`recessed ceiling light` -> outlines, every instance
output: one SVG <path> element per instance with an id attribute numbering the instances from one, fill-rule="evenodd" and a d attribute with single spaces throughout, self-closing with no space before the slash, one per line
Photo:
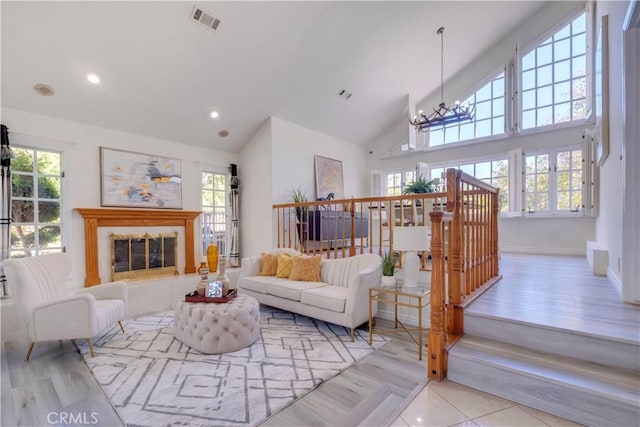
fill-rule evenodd
<path id="1" fill-rule="evenodd" d="M 96 74 L 92 73 L 88 73 L 90 74 L 87 74 L 87 80 L 92 83 L 95 84 L 101 83 L 100 82 L 100 77 Z"/>
<path id="2" fill-rule="evenodd" d="M 219 117 L 219 113 L 216 111 L 211 111 L 210 116 L 211 118 L 215 118 L 214 119 Z"/>
<path id="3" fill-rule="evenodd" d="M 226 130 L 223 130 L 219 131 L 218 135 L 222 138 L 228 137 L 229 133 L 230 132 Z"/>

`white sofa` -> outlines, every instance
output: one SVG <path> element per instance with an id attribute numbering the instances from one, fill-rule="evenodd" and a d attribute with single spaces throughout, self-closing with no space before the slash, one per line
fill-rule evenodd
<path id="1" fill-rule="evenodd" d="M 351 339 L 354 339 L 354 329 L 369 320 L 369 289 L 380 284 L 382 272 L 381 257 L 376 254 L 363 254 L 352 257 L 336 259 L 323 259 L 321 265 L 321 282 L 298 281 L 272 276 L 259 276 L 263 261 L 259 255 L 242 259 L 242 272 L 238 282 L 239 292 L 255 297 L 260 303 L 346 327 L 351 329 Z M 293 255 L 300 255 L 299 252 L 289 249 L 278 249 L 269 252 L 274 253 L 287 252 Z M 377 315 L 377 305 L 373 305 L 373 316 Z"/>

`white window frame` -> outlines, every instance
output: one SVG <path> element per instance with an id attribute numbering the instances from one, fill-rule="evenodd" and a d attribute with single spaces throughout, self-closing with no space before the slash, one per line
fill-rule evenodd
<path id="1" fill-rule="evenodd" d="M 438 163 L 430 165 L 429 174 L 428 173 L 429 179 L 440 178 L 442 187 L 443 189 L 446 182 L 446 177 L 442 174 L 446 174 L 446 170 L 450 168 L 458 169 L 461 166 L 470 164 L 474 164 L 474 172 L 477 164 L 504 160 L 507 161 L 507 175 L 508 185 L 507 198 L 508 196 L 507 210 L 504 211 L 500 210 L 500 217 L 505 217 L 509 216 L 510 202 L 514 196 L 514 186 L 511 180 L 511 158 L 507 153 L 501 154 L 470 158 L 465 160 L 461 160 L 453 162 L 448 162 Z M 433 176 L 433 171 L 437 169 L 443 169 L 443 173 L 439 176 Z M 489 178 L 493 179 L 493 175 Z"/>
<path id="2" fill-rule="evenodd" d="M 521 164 L 523 180 L 522 181 L 522 189 L 523 193 L 522 202 L 523 204 L 522 209 L 524 217 L 536 218 L 545 217 L 564 217 L 591 216 L 592 212 L 590 208 L 591 202 L 589 195 L 589 190 L 588 181 L 590 174 L 588 169 L 590 164 L 590 158 L 584 144 L 577 143 L 548 148 L 528 151 L 524 153 Z M 582 150 L 582 166 L 581 171 L 582 175 L 581 200 L 581 206 L 577 211 L 563 210 L 557 210 L 558 186 L 557 157 L 559 152 L 571 151 Z M 549 209 L 542 211 L 530 211 L 527 205 L 526 170 L 526 157 L 534 155 L 543 155 L 545 154 L 549 155 L 548 176 L 548 203 Z"/>
<path id="3" fill-rule="evenodd" d="M 202 212 L 200 219 L 200 235 L 202 252 L 202 256 L 206 256 L 206 250 L 209 244 L 216 243 L 219 249 L 220 257 L 225 256 L 229 248 L 230 217 L 230 176 L 227 170 L 221 167 L 203 166 L 199 169 L 200 191 L 200 204 Z M 224 197 L 225 202 L 223 206 L 217 205 L 203 205 L 203 197 L 204 191 L 222 191 L 203 187 L 203 174 L 223 175 L 225 180 Z M 215 209 L 224 208 L 224 214 L 225 218 L 224 222 L 215 222 Z M 216 226 L 224 223 L 224 239 L 216 239 Z M 204 229 L 210 225 L 214 227 L 214 232 L 213 239 L 208 239 Z M 206 213 L 210 213 L 212 209 L 214 213 L 213 222 L 206 221 Z M 220 243 L 225 244 L 222 248 Z M 212 199 L 215 201 L 215 197 Z"/>
<path id="4" fill-rule="evenodd" d="M 399 194 L 396 195 L 401 195 L 405 188 L 411 181 L 415 179 L 416 174 L 415 170 L 396 169 L 384 171 L 382 177 L 383 181 L 382 184 L 382 196 L 389 196 L 393 195 L 389 193 L 389 188 L 395 188 L 399 189 Z M 400 181 L 399 186 L 394 185 L 393 187 L 388 187 L 388 177 L 391 175 L 395 175 L 400 174 Z"/>
<path id="5" fill-rule="evenodd" d="M 27 145 L 18 141 L 12 143 L 12 150 L 22 149 L 28 151 L 53 153 L 60 156 L 60 175 L 54 176 L 60 179 L 60 194 L 58 199 L 43 199 L 38 196 L 38 185 L 39 177 L 46 177 L 52 175 L 40 174 L 37 170 L 37 155 L 34 159 L 34 166 L 32 172 L 26 172 L 11 170 L 12 177 L 17 176 L 29 176 L 34 178 L 34 184 L 33 193 L 31 197 L 12 196 L 12 205 L 17 201 L 33 201 L 34 205 L 34 222 L 29 222 L 24 224 L 33 226 L 35 231 L 33 248 L 19 250 L 13 248 L 13 240 L 9 249 L 10 258 L 27 250 L 31 251 L 31 256 L 35 256 L 50 253 L 55 253 L 66 252 L 65 237 L 65 210 L 64 206 L 65 192 L 65 188 L 64 184 L 65 180 L 65 156 L 63 150 L 51 147 Z M 41 200 L 50 200 L 59 202 L 59 223 L 40 223 L 38 212 L 39 207 L 37 203 Z M 39 242 L 39 237 L 38 228 L 44 224 L 51 224 L 60 228 L 60 245 L 53 247 L 42 247 Z M 18 222 L 12 221 L 10 227 L 12 227 Z"/>
<path id="6" fill-rule="evenodd" d="M 522 49 L 518 48 L 512 77 L 516 80 L 513 85 L 517 90 L 515 101 L 515 124 L 514 129 L 515 133 L 526 134 L 583 125 L 590 120 L 593 94 L 592 83 L 592 10 L 588 7 L 582 7 L 566 17 L 551 29 L 539 37 L 532 43 Z M 585 38 L 586 42 L 585 53 L 585 104 L 586 113 L 584 118 L 555 123 L 555 114 L 552 107 L 552 123 L 547 125 L 535 126 L 523 130 L 523 120 L 524 110 L 523 101 L 522 62 L 525 56 L 534 51 L 544 42 L 551 38 L 583 13 L 585 14 Z M 551 107 L 563 102 L 557 103 L 552 99 Z M 557 84 L 552 78 L 551 87 Z M 573 79 L 572 74 L 569 79 L 570 86 Z M 532 111 L 537 111 L 540 107 L 536 106 Z M 551 60 L 552 70 L 555 62 Z M 552 98 L 555 96 L 552 88 Z M 537 71 L 537 66 L 533 69 Z M 574 107 L 570 106 L 570 111 Z M 571 41 L 572 34 L 569 38 Z M 569 60 L 572 60 L 570 55 Z"/>
<path id="7" fill-rule="evenodd" d="M 478 143 L 484 141 L 498 139 L 507 135 L 507 125 L 509 122 L 509 111 L 507 99 L 508 77 L 507 68 L 503 65 L 497 69 L 488 77 L 482 80 L 464 95 L 460 99 L 466 100 L 461 102 L 463 105 L 468 102 L 470 98 L 475 98 L 480 90 L 489 85 L 501 75 L 504 82 L 502 91 L 503 103 L 503 125 L 502 132 L 498 133 L 493 133 L 493 120 L 496 118 L 493 114 L 493 104 L 491 108 L 492 114 L 489 119 L 482 119 L 482 121 L 488 120 L 492 122 L 492 131 L 491 135 L 476 137 L 476 132 L 477 120 L 474 112 L 474 120 L 455 123 L 444 127 L 438 126 L 429 130 L 428 145 L 428 149 L 440 149 L 446 147 L 458 146 L 463 144 Z M 474 137 L 462 140 L 459 139 L 461 125 L 462 126 L 469 124 L 473 124 L 473 129 Z M 432 145 L 431 131 L 435 129 L 443 129 L 443 142 L 440 144 Z M 455 128 L 459 138 L 454 141 L 446 142 L 447 130 Z M 493 102 L 496 98 L 492 86 L 489 101 Z"/>

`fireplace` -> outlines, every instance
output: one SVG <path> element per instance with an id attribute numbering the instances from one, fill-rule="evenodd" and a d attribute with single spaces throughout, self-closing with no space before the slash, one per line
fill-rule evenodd
<path id="1" fill-rule="evenodd" d="M 134 280 L 152 277 L 178 275 L 177 259 L 178 239 L 178 232 L 173 233 L 143 234 L 118 234 L 112 233 L 110 250 L 111 260 L 111 280 Z"/>
<path id="2" fill-rule="evenodd" d="M 134 227 L 136 232 L 141 233 L 141 227 L 153 234 L 159 230 L 164 233 L 170 232 L 178 226 L 185 236 L 178 239 L 177 256 L 184 260 L 184 274 L 196 273 L 195 246 L 194 241 L 195 219 L 202 212 L 196 211 L 167 210 L 133 209 L 89 208 L 76 208 L 75 210 L 84 218 L 85 246 L 85 261 L 86 269 L 85 286 L 91 286 L 103 283 L 100 274 L 100 253 L 99 248 L 101 241 L 99 237 L 98 229 L 112 227 L 117 234 L 127 227 Z M 108 262 L 111 258 L 106 254 Z"/>

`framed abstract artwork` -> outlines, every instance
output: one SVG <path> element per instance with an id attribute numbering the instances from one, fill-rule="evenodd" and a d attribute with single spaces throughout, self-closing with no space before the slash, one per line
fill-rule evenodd
<path id="1" fill-rule="evenodd" d="M 318 199 L 322 198 L 326 199 L 333 192 L 333 199 L 344 199 L 344 188 L 342 162 L 340 161 L 316 155 L 314 157 L 315 166 L 316 194 Z"/>
<path id="2" fill-rule="evenodd" d="M 182 209 L 182 167 L 180 159 L 170 158 L 150 154 L 146 154 L 100 147 L 101 175 L 101 206 L 168 209 Z"/>

